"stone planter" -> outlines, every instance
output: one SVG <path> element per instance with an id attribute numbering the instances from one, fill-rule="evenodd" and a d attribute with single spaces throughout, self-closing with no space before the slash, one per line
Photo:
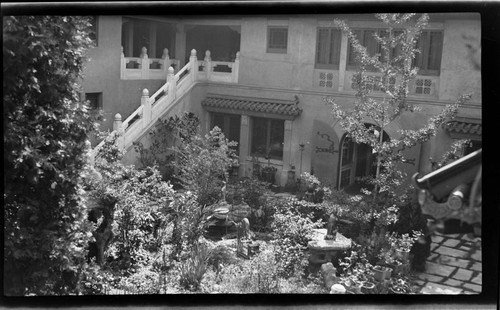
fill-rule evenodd
<path id="1" fill-rule="evenodd" d="M 374 294 L 375 292 L 375 284 L 371 282 L 367 281 L 368 282 L 364 282 L 362 287 L 361 288 L 362 293 L 367 294 Z"/>
<path id="2" fill-rule="evenodd" d="M 388 267 L 380 266 L 375 266 L 373 270 L 374 274 L 374 278 L 379 282 L 381 282 L 385 280 L 386 279 L 390 278 L 392 273 L 392 269 Z"/>

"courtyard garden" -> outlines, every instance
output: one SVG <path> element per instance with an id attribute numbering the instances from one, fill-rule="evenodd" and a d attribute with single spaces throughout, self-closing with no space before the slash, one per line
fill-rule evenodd
<path id="1" fill-rule="evenodd" d="M 358 181 L 360 191 L 348 194 L 333 184 L 324 184 L 312 173 L 304 172 L 281 187 L 275 186 L 276 167 L 255 163 L 245 177 L 238 177 L 237 144 L 228 140 L 217 126 L 205 134 L 200 128 L 200 119 L 189 113 L 162 118 L 148 134 L 150 144 L 135 143 L 136 166 L 121 163 L 124 153 L 117 142 L 123 132 L 103 132 L 104 147 L 93 151 L 87 139 L 98 131 L 97 121 L 80 98 L 76 83 L 81 76 L 84 51 L 90 46 L 89 21 L 75 17 L 9 17 L 4 22 L 4 80 L 5 248 L 5 292 L 8 296 L 151 294 L 205 293 L 210 294 L 237 293 L 384 294 L 418 294 L 423 287 L 415 275 L 425 270 L 431 251 L 432 235 L 411 187 L 399 164 L 413 164 L 403 151 L 430 140 L 445 121 L 456 116 L 458 105 L 468 100 L 466 95 L 429 118 L 426 127 L 401 132 L 400 136 L 384 140 L 384 132 L 393 120 L 419 109 L 406 102 L 407 86 L 418 70 L 409 66 L 416 53 L 415 40 L 429 18 L 424 14 L 403 32 L 392 31 L 412 18 L 414 14 L 377 14 L 389 31 L 376 37 L 385 55 L 370 56 L 343 21 L 335 21 L 336 25 L 347 33 L 357 54 L 360 70 L 353 78 L 357 93 L 353 110 L 331 98 L 324 98 L 340 125 L 354 142 L 367 144 L 375 155 L 374 173 Z M 379 70 L 382 78 L 370 81 L 365 74 L 367 68 Z M 383 97 L 370 98 L 370 90 L 376 87 L 385 90 Z M 435 166 L 440 166 L 456 157 L 448 152 Z M 389 83 L 396 75 L 401 83 Z M 364 123 L 368 116 L 373 123 Z"/>

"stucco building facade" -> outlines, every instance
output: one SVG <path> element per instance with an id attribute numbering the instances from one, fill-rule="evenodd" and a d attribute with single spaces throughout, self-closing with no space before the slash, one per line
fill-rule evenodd
<path id="1" fill-rule="evenodd" d="M 284 186 L 293 170 L 296 178 L 303 172 L 311 172 L 324 182 L 342 189 L 354 183 L 356 178 L 370 173 L 370 149 L 344 138 L 346 133 L 332 116 L 324 97 L 333 97 L 338 104 L 347 109 L 353 106 L 355 92 L 351 79 L 356 70 L 353 56 L 347 36 L 334 26 L 334 18 L 345 19 L 364 41 L 369 51 L 378 51 L 369 35 L 383 27 L 372 15 L 354 15 L 315 15 L 226 17 L 97 16 L 96 22 L 96 47 L 89 52 L 90 60 L 86 66 L 82 89 L 95 107 L 103 110 L 106 119 L 102 125 L 102 130 L 127 125 L 125 146 L 129 151 L 124 160 L 133 164 L 137 156 L 131 146 L 132 139 L 147 142 L 147 132 L 156 119 L 188 111 L 198 115 L 206 132 L 215 125 L 221 126 L 227 137 L 238 142 L 239 174 L 244 177 L 251 173 L 252 159 L 256 158 L 263 164 L 277 167 L 276 184 Z M 448 149 L 455 138 L 471 138 L 474 142 L 473 149 L 481 146 L 481 71 L 469 47 L 480 43 L 481 23 L 479 14 L 457 13 L 430 14 L 430 21 L 419 42 L 422 53 L 415 61 L 421 70 L 410 88 L 409 100 L 422 108 L 422 112 L 405 114 L 391 124 L 385 133 L 389 137 L 397 137 L 399 129 L 415 129 L 423 126 L 428 118 L 466 92 L 472 94 L 472 99 L 460 108 L 456 122 L 448 124 L 431 140 L 408 151 L 416 165 L 404 167 L 408 173 L 431 171 L 429 158 L 437 158 Z"/>

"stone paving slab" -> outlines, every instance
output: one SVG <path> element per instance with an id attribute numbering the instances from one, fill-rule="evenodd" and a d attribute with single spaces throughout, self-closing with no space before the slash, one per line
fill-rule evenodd
<path id="1" fill-rule="evenodd" d="M 431 283 L 427 285 L 422 289 L 421 293 L 426 294 L 461 294 L 464 290 L 457 288 L 454 287 L 441 284 L 433 283 Z"/>
<path id="2" fill-rule="evenodd" d="M 444 246 L 440 246 L 434 251 L 437 253 L 446 255 L 460 258 L 465 257 L 466 257 L 467 253 L 467 252 Z"/>
<path id="3" fill-rule="evenodd" d="M 477 294 L 481 292 L 482 288 L 482 254 L 480 248 L 479 251 L 474 243 L 481 242 L 480 238 L 476 238 L 463 234 L 444 235 L 436 232 L 432 237 L 431 250 L 431 254 L 427 259 L 425 272 L 417 274 L 417 284 L 423 286 L 420 292 L 423 294 Z"/>
<path id="4" fill-rule="evenodd" d="M 460 268 L 458 268 L 458 269 L 454 275 L 453 274 L 452 278 L 464 281 L 469 281 L 472 277 L 473 272 L 472 271 Z"/>

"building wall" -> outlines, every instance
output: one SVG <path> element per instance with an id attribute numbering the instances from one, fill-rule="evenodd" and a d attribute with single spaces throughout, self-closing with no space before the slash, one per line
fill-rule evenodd
<path id="1" fill-rule="evenodd" d="M 353 107 L 355 92 L 349 88 L 352 71 L 315 69 L 317 27 L 333 26 L 333 16 L 302 16 L 271 18 L 259 16 L 232 19 L 230 24 L 241 30 L 239 80 L 238 84 L 198 83 L 176 108 L 179 113 L 185 110 L 193 112 L 201 118 L 204 130 L 208 130 L 208 114 L 201 106 L 201 102 L 209 93 L 262 98 L 292 100 L 297 96 L 303 111 L 291 124 L 291 139 L 285 147 L 286 154 L 284 162 L 273 162 L 282 172 L 280 178 L 282 184 L 288 171 L 293 166 L 297 176 L 302 172 L 313 172 L 325 183 L 338 184 L 339 150 L 341 139 L 345 132 L 331 116 L 330 108 L 323 99 L 330 95 L 342 107 L 348 109 Z M 410 95 L 409 99 L 422 108 L 422 112 L 407 114 L 390 126 L 387 133 L 391 136 L 397 135 L 399 129 L 414 129 L 422 127 L 431 116 L 439 112 L 446 104 L 454 102 L 463 91 L 474 93 L 472 100 L 460 108 L 459 115 L 481 119 L 481 86 L 480 71 L 471 63 L 467 44 L 481 37 L 479 16 L 444 18 L 444 14 L 439 18 L 430 20 L 432 28 L 444 30 L 444 36 L 441 69 L 437 82 L 438 89 L 429 96 Z M 91 52 L 92 62 L 88 63 L 84 85 L 85 92 L 103 92 L 104 109 L 107 119 L 104 127 L 111 128 L 113 115 L 118 112 L 125 118 L 140 105 L 140 95 L 143 88 L 148 88 L 151 95 L 165 82 L 160 80 L 120 80 L 120 43 L 121 17 L 105 16 L 99 19 L 99 46 Z M 446 151 L 453 139 L 442 129 L 431 141 L 407 151 L 410 157 L 415 158 L 415 166 L 404 166 L 409 175 L 416 171 L 426 172 L 430 170 L 429 158 L 437 159 Z M 268 25 L 279 26 L 288 26 L 288 42 L 287 53 L 266 53 Z M 319 87 L 318 78 L 321 71 L 333 73 L 333 88 Z M 354 26 L 377 26 L 372 17 L 358 15 L 351 19 Z M 345 65 L 347 39 L 343 37 L 340 63 Z M 248 158 L 241 163 L 250 167 L 251 162 Z M 191 19 L 188 24 L 197 24 Z M 216 21 L 219 26 L 224 21 Z"/>
<path id="2" fill-rule="evenodd" d="M 111 129 L 115 114 L 120 113 L 123 120 L 140 106 L 140 99 L 143 88 L 147 88 L 151 95 L 166 82 L 162 80 L 120 80 L 120 73 L 121 47 L 121 38 L 122 16 L 99 16 L 98 29 L 98 45 L 89 51 L 87 56 L 91 59 L 85 64 L 84 75 L 82 85 L 84 93 L 102 93 L 103 110 L 105 119 L 102 123 L 101 128 L 103 130 Z"/>

